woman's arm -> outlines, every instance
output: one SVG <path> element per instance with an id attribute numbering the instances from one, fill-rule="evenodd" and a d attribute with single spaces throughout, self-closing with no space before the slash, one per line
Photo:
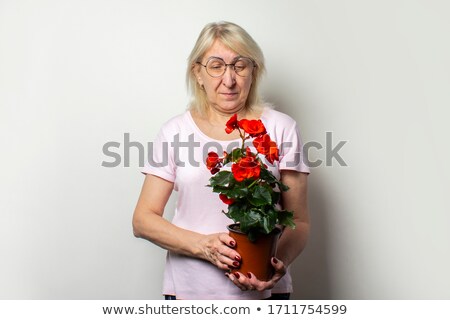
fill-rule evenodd
<path id="1" fill-rule="evenodd" d="M 278 245 L 277 256 L 288 267 L 302 251 L 305 247 L 309 236 L 310 225 L 309 216 L 307 208 L 307 174 L 288 170 L 281 171 L 281 181 L 288 186 L 290 189 L 282 194 L 282 205 L 285 210 L 294 211 L 294 221 L 296 225 L 295 230 L 288 227 L 284 230 Z"/>
<path id="2" fill-rule="evenodd" d="M 163 218 L 164 209 L 173 189 L 173 183 L 153 175 L 147 174 L 142 189 L 133 217 L 133 232 L 136 237 L 143 238 L 148 240 L 163 248 L 176 253 L 207 260 L 223 270 L 227 270 L 236 262 L 237 252 L 230 247 L 234 247 L 233 240 L 227 233 L 221 233 L 206 235 L 180 228 Z"/>

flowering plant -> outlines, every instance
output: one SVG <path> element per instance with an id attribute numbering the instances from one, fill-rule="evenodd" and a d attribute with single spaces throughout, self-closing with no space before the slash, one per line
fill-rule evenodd
<path id="1" fill-rule="evenodd" d="M 228 211 L 223 213 L 235 222 L 239 223 L 241 231 L 245 233 L 251 241 L 255 241 L 260 234 L 269 234 L 279 225 L 295 228 L 293 220 L 293 212 L 280 209 L 279 204 L 281 193 L 290 189 L 276 178 L 268 169 L 267 165 L 260 159 L 259 155 L 264 155 L 267 161 L 271 164 L 279 160 L 279 151 L 275 142 L 271 140 L 261 120 L 237 120 L 237 114 L 235 114 L 227 121 L 225 130 L 228 134 L 238 129 L 243 145 L 234 149 L 229 153 L 225 152 L 221 158 L 216 152 L 209 152 L 206 161 L 206 166 L 213 176 L 209 179 L 209 185 L 224 203 L 228 205 Z M 252 152 L 246 141 L 252 138 L 256 153 Z M 231 170 L 222 170 L 224 166 L 231 163 Z"/>

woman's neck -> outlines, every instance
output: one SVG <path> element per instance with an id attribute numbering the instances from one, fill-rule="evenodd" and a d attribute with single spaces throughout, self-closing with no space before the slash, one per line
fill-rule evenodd
<path id="1" fill-rule="evenodd" d="M 221 140 L 231 140 L 239 138 L 239 132 L 235 131 L 228 135 L 225 131 L 226 123 L 234 113 L 221 112 L 217 110 L 210 108 L 205 114 L 201 114 L 194 110 L 191 110 L 192 117 L 200 130 L 205 134 L 210 137 L 214 139 Z M 259 119 L 263 110 L 255 109 L 257 110 L 245 108 L 240 110 L 238 112 L 234 112 L 238 114 L 238 119 Z"/>

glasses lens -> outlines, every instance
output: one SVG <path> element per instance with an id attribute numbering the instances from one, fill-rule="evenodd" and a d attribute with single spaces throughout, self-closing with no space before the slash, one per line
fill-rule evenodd
<path id="1" fill-rule="evenodd" d="M 213 77 L 219 77 L 223 75 L 225 71 L 226 67 L 225 63 L 223 60 L 214 58 L 214 59 L 209 60 L 206 65 L 206 69 L 209 75 L 210 75 Z"/>
<path id="2" fill-rule="evenodd" d="M 240 58 L 235 62 L 234 67 L 235 71 L 239 76 L 246 77 L 250 75 L 253 69 L 253 62 L 248 58 Z"/>
<path id="3" fill-rule="evenodd" d="M 215 58 L 211 58 L 206 64 L 206 70 L 209 75 L 213 77 L 221 77 L 225 73 L 227 66 L 225 63 L 222 59 Z M 242 58 L 237 59 L 235 63 L 228 66 L 232 67 L 233 65 L 235 71 L 239 76 L 246 77 L 251 75 L 254 65 L 252 60 L 248 58 L 240 57 Z"/>

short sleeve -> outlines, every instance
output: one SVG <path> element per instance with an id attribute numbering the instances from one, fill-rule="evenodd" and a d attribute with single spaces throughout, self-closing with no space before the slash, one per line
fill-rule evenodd
<path id="1" fill-rule="evenodd" d="M 154 175 L 174 183 L 176 176 L 176 167 L 174 161 L 173 152 L 173 148 L 171 142 L 171 140 L 167 137 L 171 136 L 167 127 L 168 126 L 163 126 L 157 135 L 154 141 L 150 144 L 148 149 L 147 160 L 143 169 L 140 171 L 145 174 L 150 174 Z"/>
<path id="2" fill-rule="evenodd" d="M 306 165 L 306 161 L 303 148 L 303 145 L 298 126 L 295 121 L 294 124 L 289 128 L 285 128 L 283 135 L 282 143 L 280 146 L 280 153 L 279 170 L 292 170 L 305 173 L 310 173 L 309 167 Z"/>

